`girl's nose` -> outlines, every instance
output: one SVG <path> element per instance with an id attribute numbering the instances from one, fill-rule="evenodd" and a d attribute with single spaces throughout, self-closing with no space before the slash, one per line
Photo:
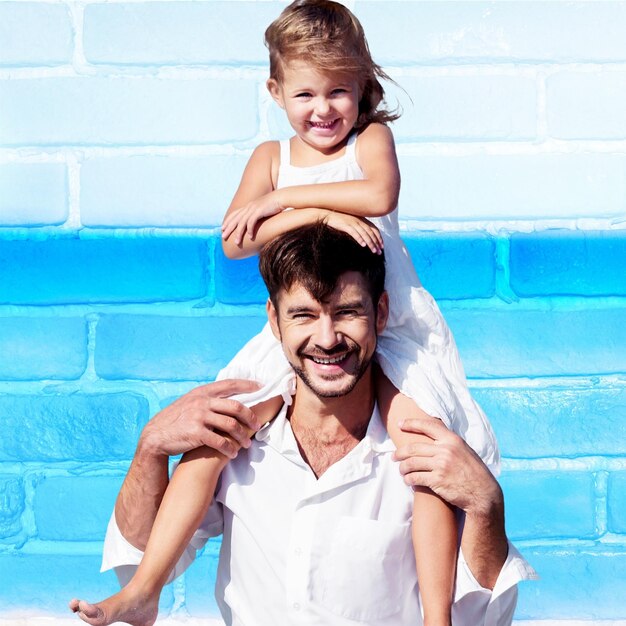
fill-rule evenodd
<path id="1" fill-rule="evenodd" d="M 325 98 L 321 98 L 316 101 L 316 105 L 315 109 L 317 114 L 321 116 L 326 115 L 330 110 L 330 105 L 329 101 Z"/>

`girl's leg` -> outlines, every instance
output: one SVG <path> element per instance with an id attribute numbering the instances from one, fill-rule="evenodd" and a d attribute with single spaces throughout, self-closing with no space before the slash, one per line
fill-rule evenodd
<path id="1" fill-rule="evenodd" d="M 114 622 L 121 621 L 137 626 L 152 626 L 157 616 L 160 593 L 174 567 L 205 515 L 212 500 L 220 473 L 228 462 L 228 458 L 209 448 L 203 447 L 188 452 L 183 456 L 170 481 L 160 506 L 141 562 L 129 583 L 118 593 L 96 604 L 90 604 L 81 600 L 71 600 L 70 609 L 78 614 L 86 622 L 95 626 L 105 626 Z M 261 423 L 271 420 L 282 406 L 283 400 L 278 396 L 252 408 Z"/>
<path id="2" fill-rule="evenodd" d="M 424 614 L 424 626 L 451 626 L 451 611 L 456 567 L 458 532 L 455 514 L 453 508 L 427 488 L 419 488 L 414 495 L 412 534 L 418 579 Z M 402 419 L 426 415 L 412 400 L 398 391 L 377 367 L 377 397 L 381 414 L 391 438 L 397 447 L 415 442 L 430 441 L 426 436 L 401 431 L 398 424 Z"/>

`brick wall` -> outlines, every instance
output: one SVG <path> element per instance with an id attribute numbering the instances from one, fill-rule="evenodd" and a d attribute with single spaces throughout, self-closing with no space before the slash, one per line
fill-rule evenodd
<path id="1" fill-rule="evenodd" d="M 114 576 L 97 574 L 104 527 L 141 428 L 150 415 L 196 384 L 211 379 L 239 346 L 262 326 L 265 293 L 253 260 L 231 262 L 222 257 L 217 228 L 252 148 L 262 140 L 289 135 L 285 121 L 265 92 L 266 56 L 261 33 L 284 5 L 276 1 L 0 2 L 0 516 L 0 617 L 60 614 L 73 594 L 95 599 L 115 590 Z M 401 208 L 404 238 L 425 284 L 437 298 L 455 334 L 474 391 L 493 422 L 503 450 L 508 532 L 543 577 L 541 581 L 521 586 L 519 620 L 626 620 L 626 282 L 626 2 L 392 2 L 356 0 L 350 4 L 362 21 L 375 57 L 404 88 L 389 87 L 392 104 L 399 100 L 405 114 L 394 126 L 403 177 Z M 218 544 L 212 541 L 197 565 L 163 593 L 162 614 L 200 616 L 217 613 L 211 594 Z"/>

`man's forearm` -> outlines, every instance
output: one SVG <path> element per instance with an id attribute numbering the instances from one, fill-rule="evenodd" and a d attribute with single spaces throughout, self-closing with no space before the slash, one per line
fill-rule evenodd
<path id="1" fill-rule="evenodd" d="M 465 559 L 473 575 L 481 586 L 488 589 L 493 589 L 499 574 L 506 560 L 508 552 L 508 543 L 505 532 L 504 515 L 504 505 L 501 491 L 498 486 L 493 496 L 485 499 L 481 506 L 470 510 L 466 514 L 462 535 L 461 546 Z"/>
<path id="2" fill-rule="evenodd" d="M 117 524 L 124 538 L 131 544 L 141 550 L 145 549 L 155 519 L 169 480 L 168 473 L 168 456 L 156 453 L 145 440 L 140 439 L 137 450 L 117 499 L 115 507 L 115 515 Z"/>

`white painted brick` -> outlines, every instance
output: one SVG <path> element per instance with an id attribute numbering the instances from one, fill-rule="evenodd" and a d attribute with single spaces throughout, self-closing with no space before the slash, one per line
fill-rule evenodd
<path id="1" fill-rule="evenodd" d="M 172 227 L 214 226 L 220 224 L 237 187 L 246 162 L 245 156 L 212 156 L 202 158 L 136 157 L 89 160 L 83 164 L 81 171 L 81 222 L 87 226 L 102 226 L 141 227 L 145 226 Z"/>
<path id="2" fill-rule="evenodd" d="M 246 140 L 254 136 L 257 130 L 257 85 L 251 80 L 202 78 L 176 79 L 145 77 L 94 77 L 90 78 L 49 78 L 0 81 L 0 119 L 4 120 L 0 132 L 0 145 L 9 146 L 30 145 L 191 144 Z"/>
<path id="3" fill-rule="evenodd" d="M 122 64 L 201 64 L 214 62 L 223 63 L 267 63 L 267 51 L 263 44 L 264 29 L 278 14 L 282 7 L 277 3 L 237 2 L 160 2 L 97 4 L 87 5 L 85 9 L 84 49 L 87 61 L 93 63 Z"/>
<path id="4" fill-rule="evenodd" d="M 0 165 L 0 225 L 6 226 L 11 225 L 31 226 L 63 223 L 68 217 L 68 185 L 66 167 L 62 164 L 44 164 L 6 163 Z"/>
<path id="5" fill-rule="evenodd" d="M 487 75 L 463 75 L 459 76 L 436 76 L 404 78 L 399 79 L 399 84 L 406 92 L 392 86 L 388 90 L 387 102 L 392 109 L 399 100 L 404 113 L 394 125 L 394 133 L 398 141 L 426 139 L 463 140 L 510 140 L 531 139 L 536 136 L 536 89 L 534 79 L 519 76 Z"/>
<path id="6" fill-rule="evenodd" d="M 609 70 L 596 73 L 576 72 L 561 72 L 550 77 L 546 82 L 546 96 L 548 131 L 550 136 L 563 139 L 626 139 L 626 72 Z"/>
<path id="7" fill-rule="evenodd" d="M 626 3 L 622 1 L 610 2 L 556 2 L 549 0 L 534 2 L 442 2 L 438 1 L 410 2 L 398 1 L 356 2 L 356 13 L 362 22 L 374 57 L 379 63 L 392 65 L 444 63 L 532 61 L 566 62 L 577 61 L 626 61 Z"/>
<path id="8" fill-rule="evenodd" d="M 603 217 L 623 214 L 626 210 L 626 158 L 622 155 L 598 154 L 543 154 L 539 155 L 487 155 L 452 157 L 405 156 L 400 159 L 402 182 L 400 205 L 400 217 L 445 220 L 492 218 L 533 219 L 549 217 Z"/>
<path id="9" fill-rule="evenodd" d="M 32 2 L 0 2 L 0 66 L 51 66 L 71 62 L 73 49 L 73 36 L 69 10 L 66 5 Z"/>

